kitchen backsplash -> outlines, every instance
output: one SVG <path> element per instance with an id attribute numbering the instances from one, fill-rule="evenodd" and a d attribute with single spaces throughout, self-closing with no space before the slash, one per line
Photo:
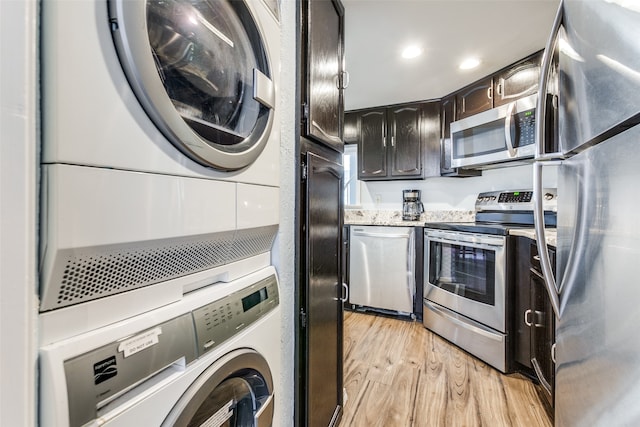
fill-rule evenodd
<path id="1" fill-rule="evenodd" d="M 374 181 L 360 182 L 361 204 L 355 208 L 366 210 L 387 211 L 402 211 L 402 189 L 421 189 L 422 201 L 427 212 L 470 211 L 475 210 L 475 199 L 478 193 L 485 191 L 527 189 L 532 187 L 532 164 L 522 166 L 508 167 L 483 171 L 483 175 L 478 177 L 462 178 L 431 178 L 424 180 L 398 181 Z M 557 166 L 549 166 L 544 169 L 544 186 L 555 188 L 557 184 Z"/>

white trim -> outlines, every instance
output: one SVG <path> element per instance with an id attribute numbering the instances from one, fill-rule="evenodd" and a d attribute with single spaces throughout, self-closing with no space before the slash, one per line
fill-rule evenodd
<path id="1" fill-rule="evenodd" d="M 37 166 L 37 43 L 37 17 L 38 3 L 34 0 L 18 1 L 0 1 L 0 41 L 3 54 L 0 58 L 0 97 L 1 101 L 0 126 L 0 379 L 0 425 L 34 426 L 36 422 L 37 310 L 36 256 Z"/>

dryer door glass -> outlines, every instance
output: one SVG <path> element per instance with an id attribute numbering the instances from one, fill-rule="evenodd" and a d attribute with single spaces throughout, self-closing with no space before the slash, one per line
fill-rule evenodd
<path id="1" fill-rule="evenodd" d="M 275 92 L 262 35 L 252 12 L 244 1 L 171 0 L 139 2 L 123 0 L 111 0 L 110 7 L 112 30 L 119 56 L 129 81 L 139 100 L 155 124 L 176 147 L 193 159 L 205 165 L 223 169 L 236 169 L 246 166 L 255 160 L 265 145 L 273 119 L 272 113 L 275 102 Z M 253 7 L 264 7 L 258 1 Z"/>

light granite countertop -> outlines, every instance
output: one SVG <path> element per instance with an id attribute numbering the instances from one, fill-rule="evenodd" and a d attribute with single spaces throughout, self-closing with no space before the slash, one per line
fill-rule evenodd
<path id="1" fill-rule="evenodd" d="M 510 235 L 527 237 L 533 240 L 536 240 L 535 229 L 512 229 L 508 231 Z M 547 244 L 556 247 L 557 245 L 557 233 L 556 229 L 547 228 L 545 231 L 545 236 Z"/>
<path id="2" fill-rule="evenodd" d="M 374 210 L 346 209 L 344 212 L 344 225 L 375 225 L 398 226 L 421 226 L 426 223 L 435 222 L 474 222 L 475 213 L 472 211 L 462 211 L 458 210 L 442 211 L 428 211 L 421 214 L 420 220 L 412 221 L 407 221 L 402 219 L 402 211 L 390 210 Z"/>
<path id="3" fill-rule="evenodd" d="M 475 211 L 450 210 L 438 211 L 428 211 L 421 214 L 420 220 L 414 221 L 407 221 L 402 219 L 402 211 L 392 210 L 374 210 L 352 209 L 345 209 L 344 214 L 344 225 L 371 225 L 394 226 L 423 226 L 429 223 L 450 222 L 459 222 L 461 223 L 474 222 L 475 216 Z M 509 232 L 510 235 L 527 237 L 536 241 L 535 231 L 532 227 L 531 229 L 511 229 Z M 557 240 L 556 229 L 546 229 L 546 236 L 547 244 L 555 247 Z"/>

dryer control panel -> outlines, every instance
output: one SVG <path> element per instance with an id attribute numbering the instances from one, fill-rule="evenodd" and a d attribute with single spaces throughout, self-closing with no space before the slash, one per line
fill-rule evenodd
<path id="1" fill-rule="evenodd" d="M 277 306 L 279 302 L 279 296 L 276 276 L 273 275 L 193 311 L 199 356 L 204 354 L 250 325 Z"/>

